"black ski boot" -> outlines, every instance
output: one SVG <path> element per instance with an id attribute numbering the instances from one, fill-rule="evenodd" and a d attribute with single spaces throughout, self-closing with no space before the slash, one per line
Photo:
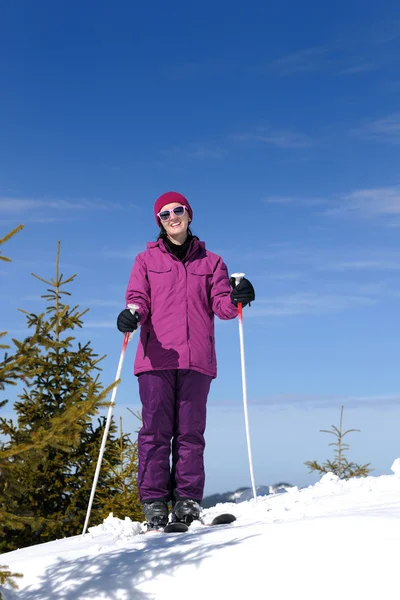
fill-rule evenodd
<path id="1" fill-rule="evenodd" d="M 176 501 L 173 507 L 173 521 L 182 522 L 189 525 L 195 520 L 199 520 L 200 516 L 201 506 L 196 500 L 185 499 Z"/>
<path id="2" fill-rule="evenodd" d="M 149 529 L 155 529 L 162 528 L 166 526 L 168 522 L 169 511 L 168 510 L 168 506 L 166 502 L 162 500 L 159 500 L 143 504 L 143 511 L 145 515 L 147 527 Z"/>

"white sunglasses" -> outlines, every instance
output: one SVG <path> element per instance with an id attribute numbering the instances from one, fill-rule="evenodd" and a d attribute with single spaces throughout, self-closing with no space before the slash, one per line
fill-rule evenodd
<path id="1" fill-rule="evenodd" d="M 161 221 L 165 222 L 169 220 L 173 212 L 175 216 L 183 216 L 185 212 L 188 209 L 184 206 L 180 205 L 168 210 L 164 210 L 158 213 L 157 215 Z"/>

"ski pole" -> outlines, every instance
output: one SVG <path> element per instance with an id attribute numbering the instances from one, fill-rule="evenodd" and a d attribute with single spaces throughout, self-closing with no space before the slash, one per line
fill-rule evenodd
<path id="1" fill-rule="evenodd" d="M 245 364 L 244 341 L 242 308 L 242 303 L 238 302 L 238 307 L 239 331 L 241 360 L 242 380 L 243 400 L 246 434 L 247 442 L 250 473 L 253 494 L 255 502 L 257 503 L 257 497 L 254 477 L 252 457 L 249 425 L 247 405 L 247 394 L 246 375 Z M 245 275 L 244 273 L 233 273 L 231 277 L 235 278 L 235 285 L 238 285 Z"/>
<path id="2" fill-rule="evenodd" d="M 110 426 L 113 409 L 115 405 L 115 401 L 118 385 L 115 385 L 113 389 L 107 417 L 106 426 L 104 431 L 100 450 L 95 473 L 93 482 L 84 526 L 82 536 L 86 533 L 91 511 L 93 501 L 100 471 L 105 448 L 106 443 Z M 134 332 L 130 333 L 125 333 L 115 381 L 118 381 L 120 377 L 128 343 L 132 337 Z M 139 307 L 135 303 L 127 306 L 133 314 Z"/>

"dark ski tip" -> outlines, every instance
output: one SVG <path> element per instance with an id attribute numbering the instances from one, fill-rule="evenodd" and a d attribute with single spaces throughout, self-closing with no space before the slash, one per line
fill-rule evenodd
<path id="1" fill-rule="evenodd" d="M 166 533 L 181 533 L 186 532 L 190 529 L 188 527 L 185 523 L 177 522 L 172 522 L 170 523 L 164 527 L 163 532 Z"/>
<path id="2" fill-rule="evenodd" d="M 233 522 L 237 519 L 236 518 L 233 514 L 225 513 L 217 516 L 212 520 L 211 524 L 212 526 L 219 525 L 228 524 Z"/>

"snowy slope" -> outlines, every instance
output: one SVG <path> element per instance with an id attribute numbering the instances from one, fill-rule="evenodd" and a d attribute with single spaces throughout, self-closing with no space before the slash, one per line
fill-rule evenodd
<path id="1" fill-rule="evenodd" d="M 332 473 L 324 476 L 319 483 L 302 490 L 293 487 L 288 493 L 269 496 L 239 504 L 221 504 L 206 511 L 207 521 L 220 512 L 233 512 L 238 518 L 234 524 L 219 528 L 192 527 L 188 534 L 155 534 L 139 535 L 141 526 L 128 520 L 122 521 L 110 517 L 101 525 L 91 528 L 86 537 L 78 536 L 12 552 L 1 556 L 0 562 L 25 575 L 17 593 L 6 591 L 5 598 L 29 600 L 136 600 L 211 600 L 215 598 L 244 599 L 254 595 L 257 599 L 276 597 L 285 599 L 300 598 L 330 600 L 400 598 L 398 585 L 400 548 L 400 458 L 392 465 L 393 475 L 339 481 Z"/>

